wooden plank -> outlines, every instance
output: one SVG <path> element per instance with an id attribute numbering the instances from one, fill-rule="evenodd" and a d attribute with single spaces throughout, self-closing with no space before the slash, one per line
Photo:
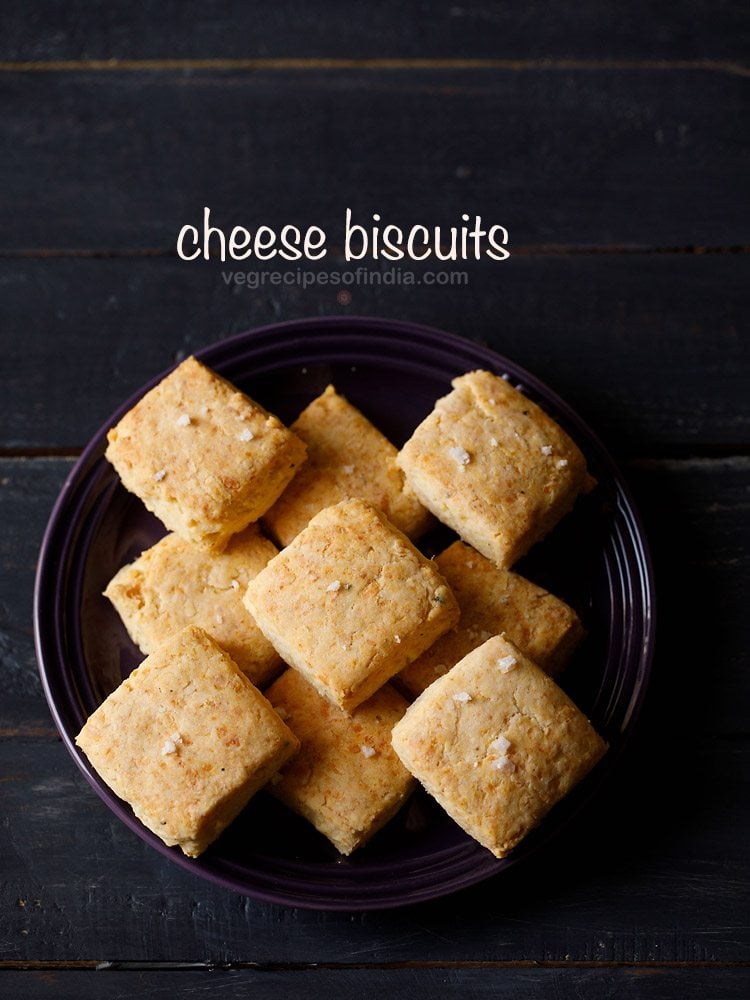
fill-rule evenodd
<path id="1" fill-rule="evenodd" d="M 0 507 L 3 529 L 0 533 L 0 670 L 2 674 L 2 695 L 0 699 L 0 738 L 26 741 L 55 740 L 57 735 L 44 701 L 38 676 L 32 634 L 32 601 L 35 565 L 45 525 L 55 499 L 72 464 L 72 460 L 39 459 L 16 461 L 0 460 Z"/>
<path id="2" fill-rule="evenodd" d="M 511 69 L 443 71 L 427 69 L 416 71 L 325 70 L 277 72 L 5 73 L 0 90 L 1 189 L 14 192 L 4 207 L 1 250 L 92 248 L 110 250 L 154 248 L 173 252 L 180 226 L 197 221 L 205 204 L 212 208 L 214 221 L 225 226 L 293 223 L 331 227 L 330 246 L 341 246 L 345 207 L 364 219 L 374 212 L 399 226 L 460 224 L 460 214 L 477 212 L 508 228 L 514 247 L 530 244 L 672 246 L 738 245 L 747 241 L 748 218 L 743 184 L 749 169 L 747 145 L 737 123 L 743 117 L 747 82 L 742 76 L 698 70 L 573 70 L 518 72 Z"/>
<path id="3" fill-rule="evenodd" d="M 33 11 L 21 0 L 10 0 L 4 6 L 4 28 L 0 42 L 0 58 L 20 60 L 193 57 L 341 56 L 365 58 L 382 55 L 408 57 L 484 56 L 514 58 L 740 58 L 747 53 L 747 18 L 739 0 L 718 4 L 700 0 L 665 7 L 638 0 L 628 5 L 603 5 L 589 0 L 577 2 L 574 16 L 568 6 L 531 0 L 522 7 L 493 3 L 432 3 L 424 14 L 405 13 L 402 3 L 390 0 L 374 5 L 358 0 L 348 3 L 345 17 L 336 3 L 312 5 L 296 0 L 273 4 L 226 2 L 217 7 L 190 0 L 181 4 L 106 2 L 102 0 L 74 0 L 64 5 L 47 0 L 35 3 Z"/>
<path id="4" fill-rule="evenodd" d="M 626 467 L 646 519 L 646 529 L 654 551 L 659 601 L 660 639 L 652 694 L 657 729 L 665 717 L 678 735 L 688 723 L 704 734 L 738 734 L 747 732 L 747 706 L 750 681 L 750 627 L 744 604 L 749 566 L 746 512 L 750 493 L 750 458 L 676 461 L 642 461 Z M 0 736 L 37 740 L 54 735 L 40 695 L 32 640 L 30 614 L 35 561 L 44 527 L 54 499 L 72 463 L 69 459 L 0 459 L 0 498 L 4 528 L 0 541 L 0 660 L 4 681 L 4 697 L 0 702 Z M 711 684 L 701 688 L 700 699 L 686 678 L 701 676 L 701 671 L 710 670 Z"/>
<path id="5" fill-rule="evenodd" d="M 0 764 L 3 823 L 0 827 L 0 907 L 5 915 L 0 958 L 11 961 L 80 959 L 248 962 L 375 962 L 532 960 L 621 962 L 750 960 L 748 922 L 739 901 L 748 890 L 749 746 L 746 736 L 749 636 L 741 602 L 747 586 L 746 520 L 750 459 L 641 463 L 629 466 L 654 544 L 662 600 L 660 641 L 653 684 L 642 723 L 619 770 L 586 814 L 532 865 L 449 899 L 391 914 L 341 915 L 289 910 L 248 900 L 205 884 L 163 859 L 125 829 L 94 796 L 51 731 L 36 685 L 28 619 L 34 555 L 49 505 L 71 464 L 66 460 L 1 460 L 3 534 L 0 538 L 0 600 L 4 679 L 21 694 L 0 702 L 5 738 L 0 740 Z"/>
<path id="6" fill-rule="evenodd" d="M 750 536 L 747 513 L 750 506 L 750 457 L 719 460 L 642 461 L 631 464 L 627 470 L 645 518 L 647 532 L 653 552 L 657 585 L 657 648 L 652 685 L 647 707 L 655 728 L 655 751 L 660 755 L 662 768 L 672 759 L 676 776 L 684 773 L 668 742 L 691 731 L 704 733 L 708 731 L 748 735 L 748 714 L 750 710 L 750 619 L 747 614 L 746 590 L 750 581 Z M 658 732 L 661 726 L 661 748 Z"/>
<path id="7" fill-rule="evenodd" d="M 384 995 L 415 1000 L 434 1000 L 434 996 L 494 1000 L 499 996 L 511 996 L 516 1000 L 538 1000 L 545 998 L 616 997 L 623 1000 L 701 1000 L 706 996 L 720 996 L 725 1000 L 745 1000 L 749 982 L 747 968 L 515 968 L 495 967 L 462 969 L 315 969 L 302 974 L 297 971 L 236 970 L 207 972 L 190 971 L 112 972 L 60 971 L 5 972 L 2 983 L 19 1000 L 53 998 L 57 1000 L 110 1000 L 133 995 L 157 1000 L 219 997 L 225 1000 L 255 996 L 268 1000 L 306 1000 L 312 990 L 333 1000 Z"/>
<path id="8" fill-rule="evenodd" d="M 211 886 L 170 863 L 125 829 L 86 785 L 61 745 L 0 743 L 4 822 L 0 830 L 0 903 L 4 915 L 0 959 L 7 962 L 42 960 L 253 962 L 258 963 L 463 962 L 470 961 L 713 962 L 750 960 L 750 935 L 743 899 L 747 899 L 750 748 L 746 741 L 708 741 L 696 738 L 668 746 L 653 740 L 632 753 L 619 776 L 576 823 L 533 862 L 456 896 L 399 911 L 363 914 L 322 913 L 267 905 Z"/>
<path id="9" fill-rule="evenodd" d="M 750 400 L 747 393 L 748 359 L 741 332 L 749 306 L 748 256 L 638 255 L 515 257 L 501 264 L 474 264 L 467 267 L 468 286 L 351 285 L 351 304 L 344 306 L 336 299 L 341 287 L 287 285 L 252 288 L 224 283 L 223 275 L 237 270 L 217 262 L 196 264 L 168 259 L 78 259 L 0 260 L 0 348 L 4 377 L 4 404 L 0 411 L 0 448 L 80 447 L 119 404 L 179 355 L 247 328 L 282 319 L 318 314 L 368 314 L 409 319 L 439 326 L 487 344 L 535 372 L 580 411 L 617 455 L 694 452 L 698 450 L 745 448 L 750 442 Z M 332 261 L 322 271 L 337 270 Z"/>

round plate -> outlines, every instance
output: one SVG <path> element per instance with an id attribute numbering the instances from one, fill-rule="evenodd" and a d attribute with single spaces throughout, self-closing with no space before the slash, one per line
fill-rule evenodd
<path id="1" fill-rule="evenodd" d="M 88 716 L 142 659 L 101 591 L 116 571 L 164 534 L 164 527 L 125 489 L 104 457 L 107 430 L 163 375 L 158 376 L 107 420 L 73 468 L 54 507 L 41 549 L 35 591 L 35 636 L 41 676 L 48 702 L 64 743 L 89 783 L 126 826 L 171 860 L 207 879 L 256 898 L 302 907 L 353 910 L 384 908 L 439 897 L 497 874 L 535 853 L 581 807 L 607 772 L 633 724 L 647 685 L 654 636 L 652 572 L 640 522 L 621 474 L 595 436 L 572 409 L 533 376 L 488 349 L 441 331 L 406 323 L 364 318 L 323 318 L 285 323 L 252 331 L 197 352 L 197 357 L 288 422 L 331 382 L 399 446 L 461 373 L 482 367 L 507 376 L 563 425 L 580 446 L 599 485 L 517 568 L 573 605 L 590 633 L 560 682 L 612 746 L 599 767 L 530 834 L 507 859 L 498 860 L 462 832 L 421 790 L 370 844 L 344 859 L 312 827 L 261 792 L 211 848 L 199 859 L 187 859 L 178 848 L 167 848 L 99 778 L 73 740 Z M 439 532 L 425 543 L 430 555 L 450 539 Z"/>

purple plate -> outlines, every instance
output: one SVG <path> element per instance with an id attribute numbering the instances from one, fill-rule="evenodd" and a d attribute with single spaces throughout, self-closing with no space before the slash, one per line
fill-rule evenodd
<path id="1" fill-rule="evenodd" d="M 571 408 L 529 373 L 484 347 L 435 329 L 379 319 L 338 317 L 295 321 L 254 330 L 197 352 L 199 358 L 288 422 L 331 381 L 399 446 L 459 374 L 479 367 L 507 375 L 566 428 L 582 449 L 600 485 L 520 564 L 518 570 L 570 602 L 580 613 L 590 634 L 562 679 L 563 686 L 612 745 L 599 767 L 506 859 L 498 860 L 467 836 L 421 791 L 371 843 L 347 860 L 310 826 L 261 792 L 213 846 L 200 859 L 188 859 L 150 833 L 100 779 L 73 741 L 88 716 L 142 658 L 101 592 L 117 570 L 165 533 L 163 528 L 123 486 L 104 456 L 106 432 L 162 375 L 158 376 L 107 420 L 74 466 L 54 507 L 40 553 L 35 592 L 35 637 L 41 677 L 49 706 L 66 747 L 90 784 L 122 822 L 158 851 L 198 875 L 239 892 L 276 903 L 331 910 L 363 910 L 393 907 L 442 896 L 500 873 L 529 856 L 567 823 L 606 775 L 632 727 L 646 689 L 654 640 L 653 585 L 650 561 L 639 518 L 621 474 L 595 436 Z M 424 542 L 429 555 L 450 540 L 447 531 L 438 531 Z"/>

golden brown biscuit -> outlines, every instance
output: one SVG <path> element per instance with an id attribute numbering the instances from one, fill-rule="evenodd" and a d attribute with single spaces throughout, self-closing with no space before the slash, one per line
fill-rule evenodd
<path id="1" fill-rule="evenodd" d="M 349 498 L 362 498 L 382 510 L 393 525 L 413 539 L 424 533 L 432 522 L 432 516 L 419 502 L 396 464 L 397 450 L 368 419 L 330 386 L 304 410 L 290 428 L 307 446 L 307 462 L 264 518 L 265 525 L 282 546 L 287 546 L 320 510 Z"/>
<path id="2" fill-rule="evenodd" d="M 470 835 L 499 857 L 504 857 L 594 765 L 606 751 L 605 742 L 557 684 L 506 639 L 496 636 L 471 652 L 450 671 L 429 687 L 414 703 L 393 730 L 392 743 L 401 760 L 452 817 Z"/>
<path id="3" fill-rule="evenodd" d="M 172 634 L 190 624 L 200 626 L 216 640 L 254 684 L 262 687 L 281 670 L 282 660 L 257 626 L 241 600 L 248 583 L 279 550 L 253 525 L 231 538 L 223 552 L 213 553 L 185 541 L 175 534 L 169 534 L 116 574 L 104 592 L 119 613 L 130 636 L 145 654 L 151 653 Z"/>
<path id="4" fill-rule="evenodd" d="M 129 803 L 137 817 L 169 846 L 179 845 L 186 855 L 196 857 L 221 833 L 255 793 L 298 749 L 298 741 L 266 700 L 215 641 L 201 629 L 191 626 L 176 634 L 149 656 L 99 707 L 87 721 L 76 740 L 100 776 L 118 796 Z"/>
<path id="5" fill-rule="evenodd" d="M 221 548 L 230 536 L 261 517 L 286 487 L 305 457 L 305 445 L 274 416 L 191 356 L 152 389 L 109 431 L 106 456 L 118 472 L 126 488 L 137 495 L 168 527 L 190 542 Z"/>
<path id="6" fill-rule="evenodd" d="M 438 400 L 432 413 L 422 422 L 400 452 L 397 461 L 421 502 L 472 546 L 501 567 L 509 567 L 546 533 L 571 509 L 579 493 L 592 489 L 594 482 L 587 472 L 585 458 L 572 440 L 544 411 L 504 380 L 486 371 L 473 371 L 454 380 L 452 393 Z"/>
<path id="7" fill-rule="evenodd" d="M 268 699 L 300 741 L 301 750 L 269 783 L 268 790 L 292 809 L 307 819 L 346 856 L 370 839 L 399 809 L 414 787 L 416 781 L 403 766 L 391 746 L 391 731 L 409 705 L 389 684 L 385 685 L 350 715 L 323 698 L 296 670 L 287 670 L 267 691 Z"/>
<path id="8" fill-rule="evenodd" d="M 457 621 L 459 613 L 455 598 L 433 565 L 375 507 L 360 500 L 348 500 L 319 512 L 287 548 L 274 558 L 248 585 L 245 602 L 257 623 L 285 661 L 299 670 L 322 694 L 348 712 L 367 699 L 391 677 L 420 654 Z"/>
<path id="9" fill-rule="evenodd" d="M 435 558 L 435 564 L 456 596 L 461 612 L 459 623 L 393 679 L 396 684 L 414 698 L 438 677 L 445 673 L 469 652 L 494 635 L 502 633 L 551 676 L 555 676 L 564 666 L 585 633 L 577 614 L 561 600 L 517 574 L 499 567 L 459 540 Z"/>

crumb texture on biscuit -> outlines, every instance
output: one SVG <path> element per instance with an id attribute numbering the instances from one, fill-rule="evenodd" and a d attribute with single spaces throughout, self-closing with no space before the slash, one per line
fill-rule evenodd
<path id="1" fill-rule="evenodd" d="M 392 732 L 393 747 L 404 764 L 466 832 L 499 857 L 506 856 L 552 807 L 574 787 L 604 754 L 607 746 L 581 712 L 555 682 L 505 638 L 495 636 L 469 654 L 448 673 L 431 685 L 414 703 Z"/>
<path id="2" fill-rule="evenodd" d="M 247 585 L 279 550 L 252 525 L 231 538 L 222 553 L 211 552 L 185 541 L 173 533 L 166 536 L 117 573 L 104 592 L 118 612 L 131 638 L 148 655 L 171 635 L 190 624 L 200 626 L 216 640 L 254 684 L 264 686 L 281 670 L 282 660 L 257 626 L 241 600 Z"/>
<path id="3" fill-rule="evenodd" d="M 298 750 L 298 741 L 263 696 L 218 645 L 205 631 L 190 625 L 160 646 L 101 704 L 84 725 L 76 741 L 106 784 L 131 806 L 135 815 L 168 845 L 179 845 L 185 854 L 193 857 L 203 852 L 257 791 Z"/>
<path id="4" fill-rule="evenodd" d="M 413 789 L 415 780 L 404 767 L 391 746 L 391 731 L 409 705 L 388 683 L 349 715 L 323 697 L 296 671 L 289 669 L 270 687 L 268 698 L 301 742 L 300 751 L 269 784 L 269 791 L 296 812 L 306 818 L 346 856 L 364 844 L 396 814 Z"/>
<path id="5" fill-rule="evenodd" d="M 432 562 L 424 557 L 375 507 L 361 500 L 347 500 L 320 512 L 286 549 L 282 550 L 248 586 L 245 602 L 258 624 L 285 661 L 300 670 L 321 693 L 348 711 L 357 706 L 459 620 L 456 599 Z"/>
<path id="6" fill-rule="evenodd" d="M 457 541 L 436 557 L 435 564 L 456 596 L 461 612 L 460 621 L 396 677 L 397 685 L 415 698 L 438 677 L 443 675 L 469 652 L 494 635 L 503 634 L 553 677 L 563 668 L 584 634 L 578 614 L 563 601 L 514 572 L 500 568 L 463 542 Z"/>
<path id="7" fill-rule="evenodd" d="M 399 453 L 397 461 L 421 502 L 472 546 L 501 567 L 508 568 L 569 511 L 579 493 L 588 491 L 595 484 L 587 472 L 584 456 L 564 430 L 538 406 L 504 380 L 486 371 L 475 371 L 454 379 L 452 392 L 438 400 L 432 413 L 421 423 Z"/>
<path id="8" fill-rule="evenodd" d="M 109 432 L 106 454 L 128 490 L 136 494 L 165 525 L 189 541 L 221 549 L 229 537 L 261 517 L 285 488 L 306 456 L 306 446 L 272 414 L 191 356 L 148 392 Z"/>
<path id="9" fill-rule="evenodd" d="M 397 528 L 414 540 L 432 524 L 432 517 L 419 501 L 396 463 L 397 448 L 357 409 L 330 384 L 300 415 L 290 428 L 307 446 L 307 462 L 264 518 L 267 528 L 283 547 L 288 545 L 320 510 L 346 499 L 360 498 L 378 507 Z"/>

